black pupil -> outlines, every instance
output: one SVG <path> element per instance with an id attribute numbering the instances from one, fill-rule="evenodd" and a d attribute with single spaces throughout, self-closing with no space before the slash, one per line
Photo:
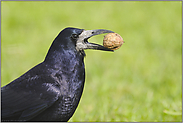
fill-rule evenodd
<path id="1" fill-rule="evenodd" d="M 77 38 L 78 37 L 77 34 L 73 34 L 73 38 Z"/>

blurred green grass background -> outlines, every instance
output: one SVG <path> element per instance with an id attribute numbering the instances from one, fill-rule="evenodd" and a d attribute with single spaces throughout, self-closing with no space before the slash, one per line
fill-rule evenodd
<path id="1" fill-rule="evenodd" d="M 69 121 L 114 121 L 131 122 L 136 121 L 140 122 L 167 121 L 182 121 L 182 58 L 182 35 L 182 12 L 181 14 L 182 5 L 182 1 L 153 1 L 149 2 L 119 1 L 103 1 L 97 2 L 91 1 L 69 2 L 67 1 L 43 2 L 2 1 L 1 6 L 1 84 L 2 87 L 18 77 L 37 64 L 42 62 L 53 40 L 61 30 L 67 27 L 72 27 L 83 28 L 87 30 L 94 29 L 106 29 L 111 30 L 121 35 L 125 42 L 121 48 L 113 53 L 100 51 L 86 50 L 85 66 L 86 68 L 86 78 L 84 90 L 80 103 L 74 115 Z M 92 42 L 102 44 L 103 34 L 92 38 L 88 41 Z"/>

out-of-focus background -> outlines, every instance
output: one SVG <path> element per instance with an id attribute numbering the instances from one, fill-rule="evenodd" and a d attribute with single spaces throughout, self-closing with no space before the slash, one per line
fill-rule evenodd
<path id="1" fill-rule="evenodd" d="M 172 2 L 168 1 L 136 2 L 121 1 L 111 2 L 102 1 L 98 2 L 94 1 L 66 2 L 61 1 L 53 2 L 38 2 L 34 1 L 30 2 L 15 2 L 11 1 L 7 2 L 3 1 L 1 4 L 1 77 L 1 86 L 4 86 L 21 75 L 34 66 L 43 61 L 52 42 L 59 32 L 66 27 L 73 27 L 82 28 L 87 30 L 94 29 L 106 29 L 111 30 L 121 35 L 125 42 L 122 47 L 114 52 L 109 52 L 90 50 L 86 50 L 85 66 L 86 68 L 86 78 L 84 90 L 81 100 L 77 109 L 70 121 L 119 121 L 125 122 L 126 121 L 150 122 L 157 121 L 182 121 L 182 56 L 182 12 L 181 14 L 182 5 L 181 1 Z M 95 43 L 102 44 L 104 35 L 92 37 L 89 41 Z"/>

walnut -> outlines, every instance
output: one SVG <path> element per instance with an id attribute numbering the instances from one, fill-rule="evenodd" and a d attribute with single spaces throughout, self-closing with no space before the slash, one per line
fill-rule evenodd
<path id="1" fill-rule="evenodd" d="M 122 45 L 124 43 L 123 39 L 119 34 L 115 33 L 108 33 L 108 34 L 104 36 L 103 42 L 103 46 L 110 49 L 115 50 L 119 49 Z"/>

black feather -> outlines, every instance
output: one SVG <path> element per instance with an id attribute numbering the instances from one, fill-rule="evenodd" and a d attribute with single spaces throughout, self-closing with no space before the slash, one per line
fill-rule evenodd
<path id="1" fill-rule="evenodd" d="M 68 121 L 73 114 L 79 102 L 83 90 L 85 78 L 85 71 L 83 59 L 85 57 L 79 53 L 75 48 L 76 44 L 76 40 L 73 40 L 71 37 L 73 33 L 77 33 L 79 35 L 82 31 L 82 29 L 71 28 L 67 28 L 62 31 L 58 35 L 53 42 L 50 48 L 44 61 L 31 69 L 21 76 L 7 85 L 1 88 L 1 120 L 4 121 Z"/>

